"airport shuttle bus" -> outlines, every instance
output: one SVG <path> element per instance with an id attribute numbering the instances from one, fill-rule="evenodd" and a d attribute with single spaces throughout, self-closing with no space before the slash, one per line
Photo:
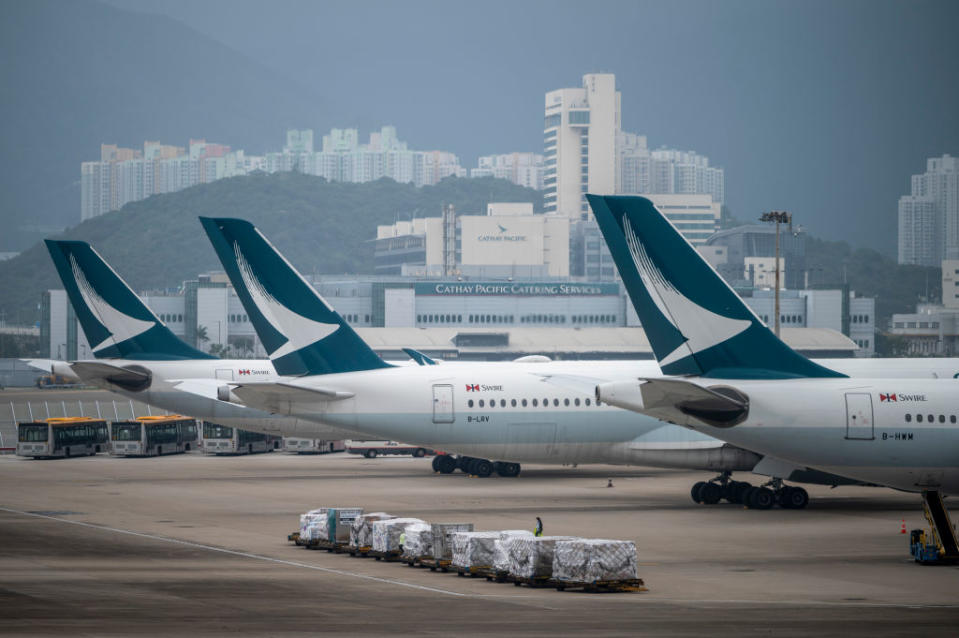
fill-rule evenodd
<path id="1" fill-rule="evenodd" d="M 38 421 L 18 423 L 18 434 L 17 455 L 38 458 L 48 458 L 93 455 L 106 450 L 109 443 L 109 429 L 106 420 L 83 417 L 59 417 Z"/>
<path id="2" fill-rule="evenodd" d="M 201 448 L 203 452 L 210 454 L 248 454 L 266 452 L 271 452 L 280 447 L 282 441 L 281 437 L 224 426 L 215 423 L 203 421 Z"/>
<path id="3" fill-rule="evenodd" d="M 344 441 L 340 440 L 330 440 L 312 439 L 292 437 L 283 437 L 283 448 L 287 453 L 308 454 L 324 454 L 345 451 L 345 446 Z"/>
<path id="4" fill-rule="evenodd" d="M 157 456 L 165 454 L 181 453 L 195 449 L 198 437 L 196 420 L 178 415 L 146 416 L 129 421 L 116 421 L 111 424 L 111 454 L 118 456 Z"/>

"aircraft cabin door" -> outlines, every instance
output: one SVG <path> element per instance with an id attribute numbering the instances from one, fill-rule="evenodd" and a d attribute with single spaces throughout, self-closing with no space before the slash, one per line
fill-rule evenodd
<path id="1" fill-rule="evenodd" d="M 446 384 L 433 385 L 433 423 L 453 423 L 455 419 L 453 400 L 453 386 Z"/>
<path id="2" fill-rule="evenodd" d="M 872 399 L 870 394 L 866 393 L 845 393 L 847 427 L 846 434 L 846 439 L 867 440 L 874 440 L 874 429 Z"/>

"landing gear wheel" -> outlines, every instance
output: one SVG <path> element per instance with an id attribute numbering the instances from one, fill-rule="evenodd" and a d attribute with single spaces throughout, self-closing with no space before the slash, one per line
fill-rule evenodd
<path id="1" fill-rule="evenodd" d="M 436 473 L 440 472 L 439 467 L 439 461 L 441 457 L 442 456 L 435 456 L 432 460 L 431 464 L 432 470 Z"/>
<path id="2" fill-rule="evenodd" d="M 493 471 L 493 463 L 485 459 L 478 459 L 473 462 L 472 473 L 482 478 L 489 477 Z"/>
<path id="3" fill-rule="evenodd" d="M 767 510 L 774 506 L 776 500 L 776 496 L 774 492 L 768 488 L 762 487 L 757 488 L 753 488 L 750 493 L 747 505 L 752 509 Z"/>
<path id="4" fill-rule="evenodd" d="M 449 474 L 455 471 L 457 467 L 457 460 L 448 455 L 441 455 L 436 457 L 434 463 L 438 471 L 443 474 Z"/>
<path id="5" fill-rule="evenodd" d="M 377 455 L 377 451 L 372 449 L 370 449 L 365 453 L 365 457 L 371 459 L 375 458 Z"/>
<path id="6" fill-rule="evenodd" d="M 699 495 L 702 503 L 709 505 L 716 505 L 722 497 L 722 487 L 715 483 L 705 483 L 700 490 Z"/>
<path id="7" fill-rule="evenodd" d="M 729 481 L 725 486 L 723 490 L 723 498 L 729 502 L 735 504 L 742 504 L 742 498 L 743 492 L 751 485 L 747 482 Z"/>
<path id="8" fill-rule="evenodd" d="M 468 474 L 469 472 L 469 462 L 473 461 L 472 457 L 461 456 L 456 459 L 456 468 Z"/>
<path id="9" fill-rule="evenodd" d="M 696 503 L 702 503 L 701 490 L 706 486 L 705 482 L 700 481 L 694 484 L 691 490 L 691 496 L 692 500 Z"/>
<path id="10" fill-rule="evenodd" d="M 746 507 L 751 509 L 751 500 L 752 494 L 757 488 L 751 485 L 747 487 L 743 488 L 740 492 L 740 503 Z"/>
<path id="11" fill-rule="evenodd" d="M 804 488 L 798 487 L 784 487 L 779 496 L 779 501 L 782 508 L 789 509 L 804 509 L 808 504 L 809 498 L 808 493 Z"/>
<path id="12" fill-rule="evenodd" d="M 521 468 L 519 464 L 506 462 L 498 462 L 494 464 L 495 471 L 502 477 L 515 477 L 519 475 Z"/>

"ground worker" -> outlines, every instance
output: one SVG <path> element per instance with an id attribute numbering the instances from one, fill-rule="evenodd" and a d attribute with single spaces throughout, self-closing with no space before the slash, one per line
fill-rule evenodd
<path id="1" fill-rule="evenodd" d="M 536 519 L 536 524 L 534 530 L 534 536 L 539 537 L 543 536 L 543 524 L 541 518 L 537 516 Z"/>
<path id="2" fill-rule="evenodd" d="M 406 537 L 405 531 L 402 531 L 399 537 L 399 549 L 402 553 L 405 543 Z"/>

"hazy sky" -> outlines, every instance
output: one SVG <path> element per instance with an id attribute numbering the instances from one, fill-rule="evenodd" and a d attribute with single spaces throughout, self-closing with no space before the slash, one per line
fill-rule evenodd
<path id="1" fill-rule="evenodd" d="M 624 129 L 647 135 L 651 148 L 665 145 L 701 152 L 726 170 L 728 202 L 735 216 L 754 219 L 762 210 L 788 209 L 817 235 L 873 245 L 894 254 L 897 198 L 908 191 L 910 174 L 924 171 L 926 157 L 959 152 L 959 2 L 818 1 L 512 2 L 362 2 L 212 0 L 108 0 L 116 7 L 170 16 L 305 85 L 319 95 L 316 121 L 289 124 L 318 129 L 357 126 L 363 138 L 371 128 L 393 123 L 412 148 L 451 150 L 469 167 L 478 155 L 523 150 L 542 152 L 543 96 L 550 89 L 579 85 L 584 72 L 615 72 L 622 97 Z"/>

